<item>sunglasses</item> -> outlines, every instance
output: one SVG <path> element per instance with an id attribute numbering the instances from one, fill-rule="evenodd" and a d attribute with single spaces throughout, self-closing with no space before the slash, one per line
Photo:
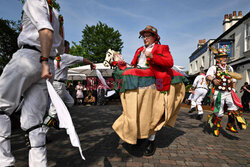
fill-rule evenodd
<path id="1" fill-rule="evenodd" d="M 146 34 L 141 37 L 146 38 L 148 38 L 154 35 L 152 34 Z"/>

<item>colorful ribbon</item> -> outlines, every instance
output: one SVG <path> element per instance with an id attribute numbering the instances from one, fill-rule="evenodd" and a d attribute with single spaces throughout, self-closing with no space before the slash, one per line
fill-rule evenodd
<path id="1" fill-rule="evenodd" d="M 47 2 L 49 6 L 50 20 L 51 24 L 52 22 L 52 11 L 53 5 L 52 0 L 47 0 Z"/>
<path id="2" fill-rule="evenodd" d="M 61 68 L 60 67 L 61 56 L 60 58 L 60 56 L 56 56 L 57 65 L 57 69 Z"/>
<path id="3" fill-rule="evenodd" d="M 63 26 L 64 20 L 62 15 L 59 15 L 58 18 L 60 26 L 59 31 L 60 34 L 63 39 L 64 39 L 64 31 Z"/>

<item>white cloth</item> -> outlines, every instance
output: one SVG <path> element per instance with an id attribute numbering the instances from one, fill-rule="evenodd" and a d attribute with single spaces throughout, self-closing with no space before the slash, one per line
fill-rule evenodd
<path id="1" fill-rule="evenodd" d="M 50 54 L 51 58 L 56 56 L 56 49 L 57 49 L 59 53 L 63 53 L 64 47 L 63 39 L 62 38 L 59 33 L 59 26 L 58 15 L 57 11 L 53 8 L 52 17 L 52 22 L 51 24 L 49 19 L 50 17 L 49 8 L 46 0 L 26 0 L 25 4 L 24 4 L 23 8 L 24 14 L 23 12 L 22 26 L 22 30 L 18 38 L 18 46 L 20 47 L 25 44 L 28 45 L 34 46 L 40 50 L 41 50 L 39 35 L 38 31 L 45 28 L 53 31 L 53 42 Z"/>
<path id="2" fill-rule="evenodd" d="M 138 65 L 143 68 L 149 67 L 146 65 L 146 63 L 147 59 L 145 55 L 145 52 L 141 52 L 141 54 L 139 58 L 138 62 L 137 66 Z M 155 44 L 153 42 L 153 44 L 148 46 L 147 48 L 145 47 L 144 46 L 145 51 L 151 52 Z"/>
<path id="3" fill-rule="evenodd" d="M 101 73 L 98 69 L 96 69 L 96 73 L 99 80 L 101 81 L 102 85 L 104 85 L 105 88 L 109 88 L 109 87 L 106 82 Z"/>
<path id="4" fill-rule="evenodd" d="M 80 148 L 79 149 L 79 151 L 82 158 L 83 159 L 85 160 L 84 156 L 83 156 L 81 147 L 79 139 L 74 127 L 71 117 L 67 108 L 60 97 L 59 96 L 54 89 L 50 82 L 47 79 L 46 83 L 47 83 L 48 90 L 51 100 L 55 107 L 56 108 L 59 121 L 59 127 L 61 128 L 65 128 L 67 132 L 68 136 L 69 135 L 72 146 Z"/>
<path id="5" fill-rule="evenodd" d="M 211 66 L 208 70 L 206 74 L 206 78 L 208 76 L 214 77 L 212 78 L 215 78 L 216 70 L 216 66 Z M 230 72 L 234 72 L 233 68 L 229 65 L 226 65 L 229 66 L 229 70 Z M 227 67 L 226 69 L 226 66 L 224 67 L 220 66 L 223 72 L 226 71 Z M 238 81 L 237 80 L 233 78 L 232 81 L 234 82 Z"/>
<path id="6" fill-rule="evenodd" d="M 112 91 L 107 91 L 107 95 L 104 95 L 106 98 L 111 96 L 115 94 L 117 92 L 114 90 L 110 90 Z"/>
<path id="7" fill-rule="evenodd" d="M 206 75 L 198 75 L 195 79 L 192 86 L 195 88 L 201 88 L 208 89 L 206 81 Z"/>
<path id="8" fill-rule="evenodd" d="M 84 58 L 80 56 L 74 56 L 69 54 L 63 53 L 65 54 L 60 55 L 61 59 L 60 63 L 60 67 L 58 70 L 57 66 L 57 62 L 58 61 L 54 60 L 55 76 L 54 79 L 57 80 L 66 81 L 68 77 L 68 67 L 75 64 L 82 63 Z"/>
<path id="9" fill-rule="evenodd" d="M 231 111 L 234 110 L 238 110 L 238 106 L 235 105 L 232 97 L 231 92 L 225 91 L 221 91 L 221 103 L 219 112 L 215 114 L 219 117 L 222 117 L 224 114 L 224 106 L 226 103 L 228 108 L 226 109 Z M 217 96 L 219 91 L 217 90 L 216 89 L 213 97 L 214 101 L 216 100 Z"/>
<path id="10" fill-rule="evenodd" d="M 74 100 L 67 90 L 66 91 L 66 86 L 65 84 L 60 82 L 54 81 L 53 84 L 53 86 L 57 93 L 63 101 L 68 108 L 71 108 L 74 104 Z M 49 111 L 49 115 L 52 117 L 56 117 L 56 113 L 57 114 L 55 106 L 54 106 L 52 102 L 50 105 Z"/>

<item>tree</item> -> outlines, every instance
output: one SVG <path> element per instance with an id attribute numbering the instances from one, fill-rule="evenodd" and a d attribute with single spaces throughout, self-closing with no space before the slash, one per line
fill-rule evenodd
<path id="1" fill-rule="evenodd" d="M 73 46 L 71 46 L 69 54 L 77 56 L 81 56 L 85 58 L 86 58 L 86 53 L 85 48 L 84 48 L 80 45 L 79 45 L 74 42 L 72 42 L 73 44 Z M 74 67 L 82 66 L 79 64 L 74 64 L 76 65 L 72 65 L 71 68 Z"/>
<path id="2" fill-rule="evenodd" d="M 19 34 L 20 30 L 20 22 L 16 22 L 8 20 L 5 20 L 0 18 L 0 74 L 2 73 L 3 69 L 5 66 L 10 60 L 12 58 L 12 54 L 16 52 L 18 48 L 17 43 L 17 38 Z"/>
<path id="3" fill-rule="evenodd" d="M 104 24 L 100 22 L 98 22 L 96 26 L 90 26 L 86 25 L 85 29 L 81 32 L 83 33 L 82 38 L 83 38 L 80 42 L 80 46 L 82 47 L 83 55 L 86 58 L 94 62 L 103 62 L 105 58 L 107 50 L 111 48 L 112 49 L 116 51 L 121 51 L 123 43 L 121 39 L 121 35 L 119 31 L 117 29 L 115 32 L 114 28 L 110 27 L 109 28 L 107 24 Z"/>

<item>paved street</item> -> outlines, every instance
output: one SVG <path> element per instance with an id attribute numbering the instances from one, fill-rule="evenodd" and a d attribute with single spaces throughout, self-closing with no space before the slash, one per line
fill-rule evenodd
<path id="1" fill-rule="evenodd" d="M 49 167 L 69 167 L 98 166 L 143 166 L 147 167 L 170 166 L 221 166 L 225 167 L 232 166 L 250 166 L 250 129 L 242 130 L 237 134 L 233 134 L 225 130 L 223 130 L 221 135 L 217 138 L 212 135 L 207 129 L 205 123 L 206 115 L 210 112 L 206 111 L 202 121 L 194 119 L 195 114 L 189 114 L 187 108 L 181 108 L 175 128 L 166 127 L 156 134 L 157 148 L 155 155 L 148 157 L 143 157 L 140 150 L 132 155 L 127 152 L 131 152 L 129 145 L 120 140 L 111 127 L 113 123 L 122 111 L 121 105 L 107 105 L 105 106 L 74 106 L 71 112 L 72 118 L 77 132 L 79 136 L 86 161 L 81 160 L 78 149 L 71 146 L 70 141 L 64 130 L 58 130 L 50 129 L 47 140 L 51 141 L 47 144 L 48 154 L 48 161 Z M 27 150 L 24 146 L 24 136 L 20 130 L 13 130 L 12 145 L 13 153 L 16 158 L 16 167 L 23 167 L 27 166 Z M 227 117 L 223 118 L 223 129 L 225 129 Z M 244 116 L 250 121 L 250 112 Z"/>

